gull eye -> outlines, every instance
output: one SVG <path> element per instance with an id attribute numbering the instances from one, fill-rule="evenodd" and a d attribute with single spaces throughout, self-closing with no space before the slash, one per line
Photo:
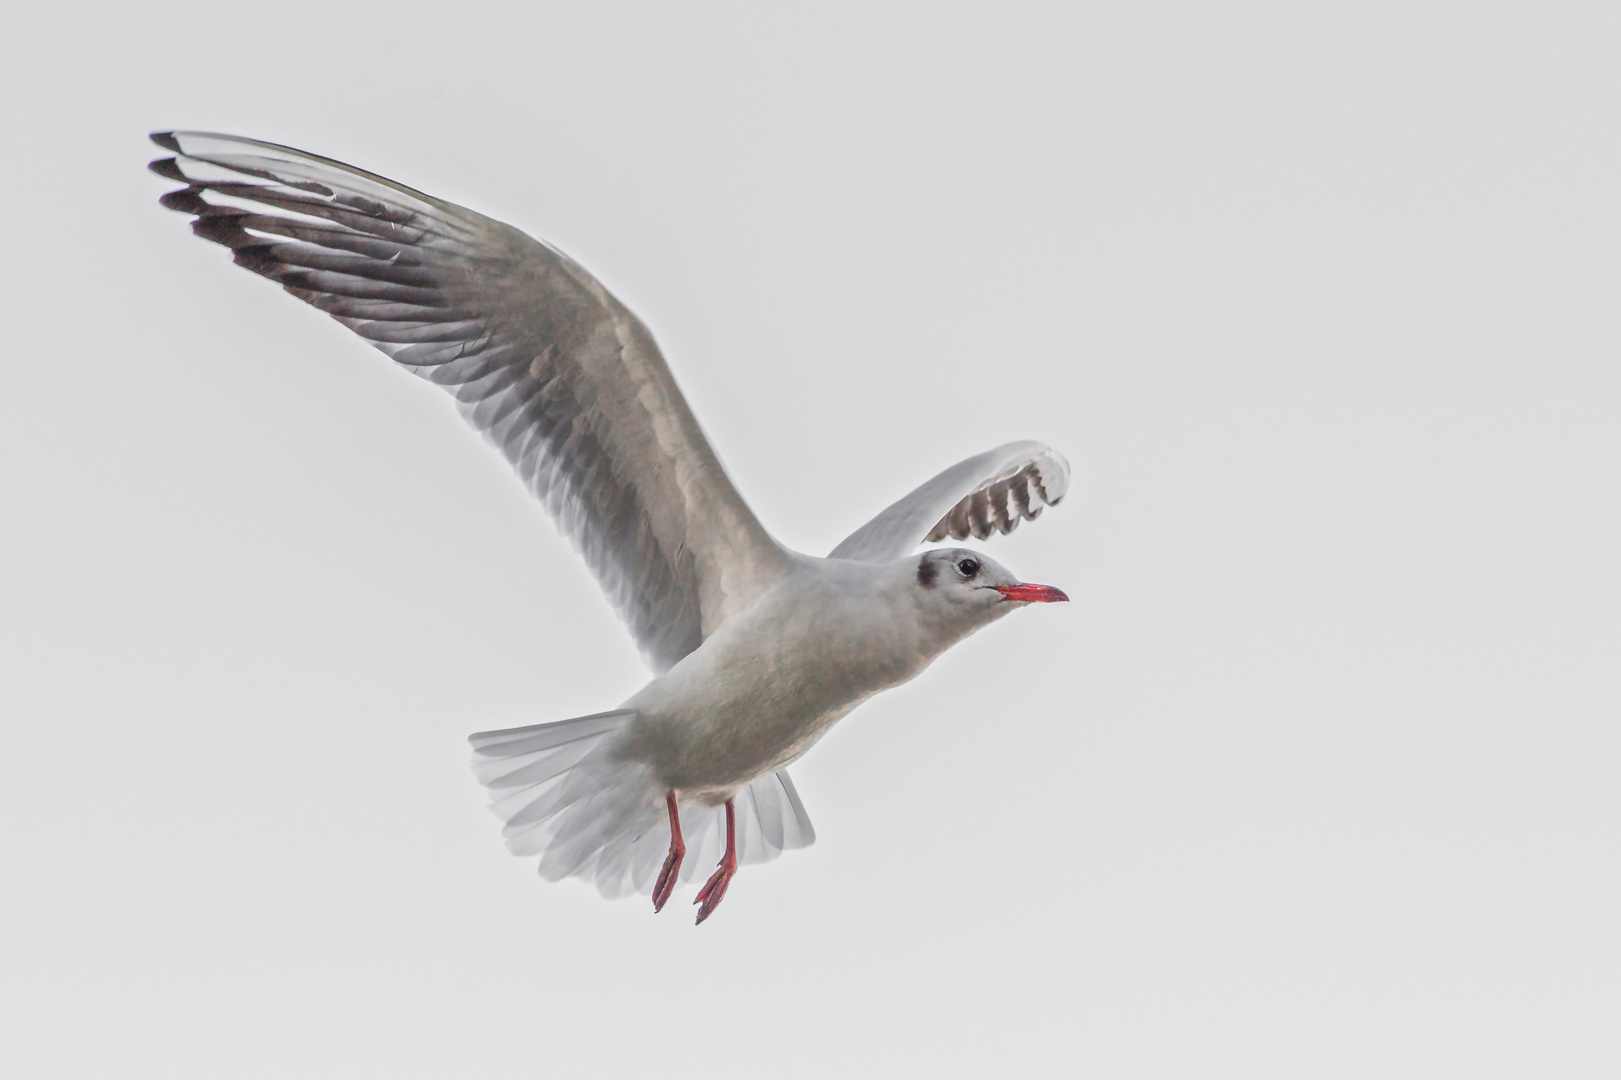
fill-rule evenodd
<path id="1" fill-rule="evenodd" d="M 956 567 L 964 578 L 971 578 L 975 576 L 981 568 L 981 564 L 977 559 L 971 558 L 964 558 L 957 563 Z"/>

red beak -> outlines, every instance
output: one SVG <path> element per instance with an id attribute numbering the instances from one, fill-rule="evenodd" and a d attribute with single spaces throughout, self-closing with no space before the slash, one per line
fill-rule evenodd
<path id="1" fill-rule="evenodd" d="M 993 586 L 994 589 L 1010 600 L 1021 602 L 1066 602 L 1070 599 L 1063 591 L 1051 586 L 1036 584 L 1020 584 L 1009 586 Z"/>

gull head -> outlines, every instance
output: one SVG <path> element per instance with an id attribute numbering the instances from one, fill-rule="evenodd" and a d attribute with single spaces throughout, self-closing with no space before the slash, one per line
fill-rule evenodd
<path id="1" fill-rule="evenodd" d="M 978 552 L 962 548 L 943 548 L 927 551 L 916 560 L 916 586 L 923 596 L 927 606 L 940 609 L 972 622 L 989 621 L 1025 604 L 1068 601 L 1067 595 L 1055 587 L 1023 582 L 1004 567 Z"/>

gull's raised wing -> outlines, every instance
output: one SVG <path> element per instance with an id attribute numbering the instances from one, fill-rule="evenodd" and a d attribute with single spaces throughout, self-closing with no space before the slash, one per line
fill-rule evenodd
<path id="1" fill-rule="evenodd" d="M 1067 490 L 1070 468 L 1063 457 L 1040 442 L 1024 441 L 1004 445 L 951 466 L 884 510 L 837 546 L 828 557 L 864 561 L 885 561 L 902 557 L 922 543 L 973 536 L 983 540 L 995 532 L 1011 533 L 1021 519 L 1034 520 L 1045 505 L 1057 505 Z"/>
<path id="2" fill-rule="evenodd" d="M 353 167 L 278 145 L 214 133 L 171 132 L 151 136 L 174 156 L 152 162 L 152 171 L 187 185 L 162 197 L 164 206 L 195 216 L 193 232 L 233 250 L 235 261 L 334 317 L 408 370 L 452 392 L 465 418 L 497 446 L 583 556 L 655 671 L 667 669 L 777 580 L 789 558 L 762 527 L 724 473 L 645 326 L 578 264 L 515 228 Z"/>

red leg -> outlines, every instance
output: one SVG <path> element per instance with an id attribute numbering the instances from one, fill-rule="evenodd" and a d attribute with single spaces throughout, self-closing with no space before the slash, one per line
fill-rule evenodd
<path id="1" fill-rule="evenodd" d="M 716 870 L 693 902 L 702 904 L 696 920 L 700 925 L 713 911 L 723 898 L 731 879 L 737 871 L 737 862 L 735 840 L 735 812 L 732 800 L 728 799 L 725 803 L 726 827 L 726 851 Z"/>
<path id="2" fill-rule="evenodd" d="M 675 795 L 671 790 L 666 797 L 670 826 L 670 847 L 652 896 L 655 912 L 659 912 L 668 900 L 678 879 L 680 869 L 686 850 L 682 836 Z"/>

